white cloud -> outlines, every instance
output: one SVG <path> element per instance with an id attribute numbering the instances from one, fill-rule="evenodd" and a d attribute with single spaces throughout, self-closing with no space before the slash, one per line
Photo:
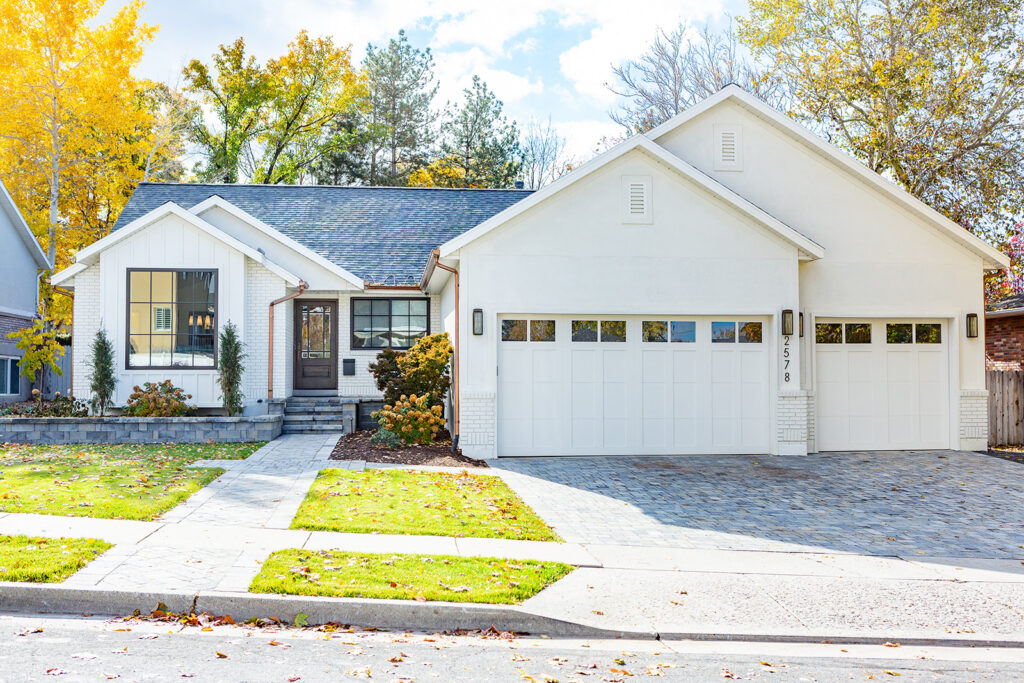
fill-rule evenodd
<path id="1" fill-rule="evenodd" d="M 554 126 L 566 140 L 566 155 L 580 161 L 586 161 L 593 157 L 600 141 L 604 137 L 613 138 L 622 134 L 621 128 L 609 120 L 576 120 L 572 121 L 555 121 Z"/>
<path id="2" fill-rule="evenodd" d="M 473 75 L 478 75 L 504 104 L 513 103 L 528 95 L 543 92 L 543 84 L 540 79 L 531 80 L 529 77 L 493 67 L 494 56 L 477 47 L 468 50 L 435 54 L 436 73 L 440 86 L 438 93 L 439 102 L 458 102 L 462 100 L 462 90 L 471 86 Z"/>
<path id="3" fill-rule="evenodd" d="M 563 21 L 566 25 L 595 25 L 588 38 L 564 52 L 560 57 L 561 73 L 574 84 L 577 92 L 590 98 L 594 104 L 607 107 L 617 99 L 604 85 L 612 78 L 611 65 L 639 56 L 654 37 L 657 27 L 670 28 L 680 21 L 701 22 L 723 11 L 723 0 L 648 0 L 639 12 L 623 12 L 621 3 L 608 0 L 584 0 L 585 6 L 565 13 Z"/>

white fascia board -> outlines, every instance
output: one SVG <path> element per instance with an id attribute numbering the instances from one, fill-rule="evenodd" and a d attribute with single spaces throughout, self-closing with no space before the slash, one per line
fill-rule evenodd
<path id="1" fill-rule="evenodd" d="M 76 255 L 76 262 L 89 263 L 101 252 L 151 225 L 162 218 L 172 215 L 179 218 L 228 246 L 262 264 L 266 258 L 262 253 L 232 237 L 198 216 L 190 212 L 173 202 L 167 202 L 123 227 L 81 250 Z"/>
<path id="2" fill-rule="evenodd" d="M 1006 255 L 895 184 L 870 169 L 839 148 L 827 142 L 767 104 L 736 85 L 728 85 L 717 93 L 644 134 L 648 138 L 655 141 L 722 102 L 731 98 L 756 115 L 799 140 L 813 150 L 868 184 L 946 233 L 963 246 L 982 257 L 985 269 L 994 270 L 1008 268 L 1011 262 Z"/>
<path id="3" fill-rule="evenodd" d="M 439 257 L 450 257 L 464 246 L 540 203 L 565 188 L 580 180 L 633 150 L 639 149 L 668 166 L 707 192 L 718 197 L 765 227 L 774 232 L 812 258 L 821 258 L 824 254 L 824 248 L 746 200 L 643 135 L 635 135 L 528 197 L 497 214 L 483 223 L 443 244 L 439 249 Z"/>
<path id="4" fill-rule="evenodd" d="M 73 278 L 78 274 L 87 269 L 88 266 L 83 263 L 75 263 L 54 274 L 50 279 L 50 285 L 60 285 Z"/>
<path id="5" fill-rule="evenodd" d="M 990 318 L 1012 317 L 1017 316 L 1024 315 L 1024 308 L 1018 307 L 1019 308 L 1005 309 L 998 309 L 985 312 L 985 317 Z"/>
<path id="6" fill-rule="evenodd" d="M 313 262 L 345 280 L 360 290 L 364 288 L 364 281 L 360 278 L 330 261 L 321 255 L 284 234 L 280 231 L 219 196 L 215 195 L 192 207 L 191 212 L 198 215 L 211 208 L 215 207 L 221 209 L 275 240 L 284 246 L 307 258 Z"/>
<path id="7" fill-rule="evenodd" d="M 48 270 L 53 267 L 38 241 L 28 225 L 9 192 L 4 184 L 0 181 L 0 201 L 3 205 L 4 210 L 15 229 L 19 232 L 20 238 L 32 255 L 38 270 Z"/>

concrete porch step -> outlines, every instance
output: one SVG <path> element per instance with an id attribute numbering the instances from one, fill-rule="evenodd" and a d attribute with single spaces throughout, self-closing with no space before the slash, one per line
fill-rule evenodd
<path id="1" fill-rule="evenodd" d="M 299 433 L 322 432 L 336 432 L 341 433 L 345 431 L 344 423 L 339 422 L 332 423 L 286 423 L 282 425 L 282 433 Z"/>
<path id="2" fill-rule="evenodd" d="M 340 414 L 342 406 L 338 405 L 334 406 L 304 405 L 286 405 L 284 410 L 285 414 L 308 414 L 327 413 Z"/>
<path id="3" fill-rule="evenodd" d="M 332 414 L 285 414 L 283 420 L 285 424 L 294 424 L 330 422 L 336 422 L 341 423 L 342 417 L 340 413 L 334 413 Z"/>

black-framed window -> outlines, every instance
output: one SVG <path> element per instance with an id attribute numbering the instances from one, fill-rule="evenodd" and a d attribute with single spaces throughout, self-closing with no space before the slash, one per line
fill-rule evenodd
<path id="1" fill-rule="evenodd" d="M 127 274 L 127 286 L 126 367 L 134 369 L 145 368 L 216 368 L 217 298 L 217 269 L 128 269 Z"/>
<path id="2" fill-rule="evenodd" d="M 429 300 L 420 298 L 369 298 L 365 299 L 352 299 L 351 310 L 351 349 L 378 349 L 382 348 L 405 349 L 411 348 L 417 341 L 429 334 Z"/>

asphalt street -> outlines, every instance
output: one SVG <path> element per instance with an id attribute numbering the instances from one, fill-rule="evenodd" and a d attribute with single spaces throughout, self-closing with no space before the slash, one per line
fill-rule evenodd
<path id="1" fill-rule="evenodd" d="M 216 625 L 183 626 L 179 623 L 72 616 L 0 615 L 0 681 L 164 681 L 189 679 L 200 681 L 523 681 L 699 681 L 747 680 L 768 681 L 1024 681 L 1024 650 L 1015 649 L 816 644 L 566 640 L 475 633 L 459 635 L 371 631 L 341 627 L 311 628 Z"/>

